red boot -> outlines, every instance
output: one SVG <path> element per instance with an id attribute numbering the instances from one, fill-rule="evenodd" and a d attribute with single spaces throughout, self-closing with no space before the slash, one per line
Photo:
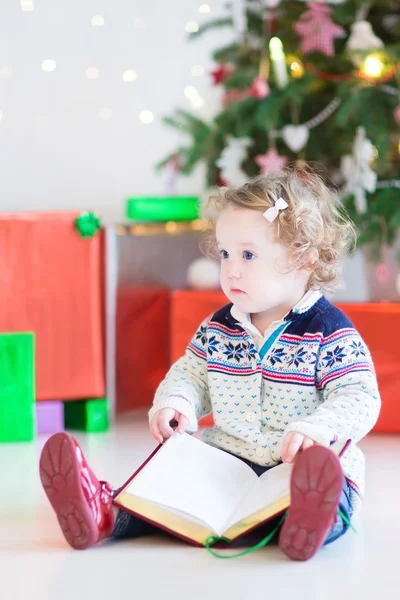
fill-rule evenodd
<path id="1" fill-rule="evenodd" d="M 66 433 L 57 433 L 47 440 L 42 451 L 40 459 L 40 478 L 47 496 L 56 514 L 63 533 L 68 543 L 75 549 L 82 550 L 92 546 L 111 534 L 115 522 L 112 506 L 112 488 L 107 482 L 99 482 L 85 460 L 82 450 L 72 436 Z"/>
<path id="2" fill-rule="evenodd" d="M 338 458 L 330 449 L 320 446 L 313 446 L 302 453 L 298 456 L 294 465 L 291 478 L 291 504 L 280 533 L 279 546 L 290 559 L 303 561 L 307 560 L 315 554 L 324 542 L 335 521 L 344 480 L 343 472 Z"/>

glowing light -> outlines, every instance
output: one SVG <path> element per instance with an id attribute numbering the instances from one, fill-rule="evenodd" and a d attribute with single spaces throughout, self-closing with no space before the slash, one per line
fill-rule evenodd
<path id="1" fill-rule="evenodd" d="M 56 61 L 52 60 L 44 60 L 42 63 L 41 67 L 44 72 L 51 72 L 55 70 L 56 68 Z"/>
<path id="2" fill-rule="evenodd" d="M 122 78 L 124 82 L 132 82 L 136 81 L 137 77 L 137 75 L 136 71 L 132 70 L 126 70 L 123 74 Z"/>
<path id="3" fill-rule="evenodd" d="M 91 25 L 95 27 L 100 27 L 104 26 L 105 21 L 104 17 L 100 15 L 97 15 L 93 17 L 91 21 Z"/>
<path id="4" fill-rule="evenodd" d="M 95 67 L 89 67 L 86 72 L 86 77 L 89 79 L 97 79 L 99 76 L 99 69 Z"/>
<path id="5" fill-rule="evenodd" d="M 295 78 L 301 78 L 304 74 L 304 68 L 302 62 L 299 60 L 294 60 L 294 61 L 290 63 L 290 67 L 291 75 Z"/>
<path id="6" fill-rule="evenodd" d="M 154 117 L 153 113 L 149 110 L 145 109 L 146 110 L 142 110 L 139 115 L 139 119 L 145 124 L 149 124 L 153 122 L 154 118 Z"/>
<path id="7" fill-rule="evenodd" d="M 33 0 L 21 0 L 21 7 L 22 11 L 26 12 L 30 12 L 34 10 L 34 4 Z"/>
<path id="8" fill-rule="evenodd" d="M 384 69 L 384 65 L 381 59 L 376 55 L 369 55 L 365 60 L 362 65 L 362 69 L 367 76 L 372 78 L 376 78 L 382 75 Z"/>
<path id="9" fill-rule="evenodd" d="M 199 28 L 198 24 L 196 22 L 192 21 L 186 23 L 185 28 L 186 32 L 190 33 L 194 33 L 198 32 Z"/>

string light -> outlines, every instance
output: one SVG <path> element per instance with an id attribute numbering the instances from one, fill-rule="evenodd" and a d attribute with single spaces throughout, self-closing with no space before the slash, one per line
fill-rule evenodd
<path id="1" fill-rule="evenodd" d="M 204 100 L 200 95 L 197 90 L 194 86 L 189 85 L 184 88 L 184 94 L 194 108 L 200 108 L 204 106 Z"/>
<path id="2" fill-rule="evenodd" d="M 154 117 L 153 113 L 149 110 L 145 109 L 140 112 L 139 117 L 140 121 L 145 124 L 149 124 L 153 122 L 154 118 Z"/>
<path id="3" fill-rule="evenodd" d="M 127 70 L 124 72 L 122 77 L 124 82 L 132 82 L 136 81 L 137 77 L 137 75 L 136 71 L 132 70 Z"/>
<path id="4" fill-rule="evenodd" d="M 192 21 L 191 21 L 187 23 L 186 22 L 185 28 L 186 32 L 190 33 L 194 33 L 198 32 L 199 28 L 198 24 L 196 22 Z"/>
<path id="5" fill-rule="evenodd" d="M 91 21 L 91 25 L 95 27 L 99 27 L 104 26 L 105 21 L 103 16 L 99 15 L 97 15 L 93 17 Z"/>
<path id="6" fill-rule="evenodd" d="M 289 66 L 290 72 L 292 77 L 295 78 L 301 78 L 304 74 L 304 70 L 305 72 L 304 66 L 302 62 L 299 58 L 294 55 L 291 55 L 287 56 L 286 61 Z"/>
<path id="7" fill-rule="evenodd" d="M 378 54 L 372 54 L 367 56 L 365 60 L 363 61 L 361 69 L 365 74 L 367 76 L 373 78 L 377 78 L 381 76 L 383 72 L 384 68 L 384 64 Z"/>
<path id="8" fill-rule="evenodd" d="M 99 76 L 99 69 L 95 67 L 89 67 L 86 72 L 86 77 L 89 79 L 97 79 Z"/>
<path id="9" fill-rule="evenodd" d="M 282 41 L 277 37 L 272 37 L 269 43 L 269 50 L 271 61 L 276 83 L 278 88 L 282 89 L 287 86 L 288 81 L 288 77 L 287 73 L 286 62 Z"/>
<path id="10" fill-rule="evenodd" d="M 51 72 L 55 70 L 56 68 L 56 61 L 52 60 L 44 60 L 41 65 L 42 71 L 47 72 Z"/>
<path id="11" fill-rule="evenodd" d="M 192 86 L 189 85 L 184 88 L 184 95 L 189 99 L 197 95 L 198 95 L 197 89 L 193 86 Z"/>
<path id="12" fill-rule="evenodd" d="M 199 12 L 202 13 L 210 13 L 211 11 L 211 9 L 209 5 L 207 4 L 202 4 L 199 8 Z"/>
<path id="13" fill-rule="evenodd" d="M 21 0 L 21 7 L 22 11 L 26 12 L 30 12 L 34 10 L 34 4 L 33 0 Z"/>

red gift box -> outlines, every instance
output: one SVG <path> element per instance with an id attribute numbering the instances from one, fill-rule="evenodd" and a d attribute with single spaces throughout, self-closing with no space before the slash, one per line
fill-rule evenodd
<path id="1" fill-rule="evenodd" d="M 151 408 L 155 392 L 159 384 L 166 375 L 169 365 L 169 325 L 170 293 L 168 287 L 136 287 L 122 286 L 118 288 L 117 299 L 116 354 L 116 381 L 117 411 L 122 412 L 140 408 Z"/>
<path id="2" fill-rule="evenodd" d="M 12 332 L 29 331 L 35 334 L 36 361 L 35 365 L 37 400 L 45 400 L 101 397 L 105 395 L 104 352 L 103 245 L 103 232 L 99 232 L 92 238 L 82 238 L 75 228 L 75 219 L 79 213 L 71 212 L 51 213 L 0 213 L 0 332 Z"/>

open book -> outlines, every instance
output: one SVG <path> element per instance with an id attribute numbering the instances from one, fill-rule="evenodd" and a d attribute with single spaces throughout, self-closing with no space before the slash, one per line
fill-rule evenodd
<path id="1" fill-rule="evenodd" d="M 267 471 L 259 477 L 248 465 L 238 458 L 205 443 L 190 435 L 174 433 L 168 441 L 157 449 L 119 491 L 114 500 L 116 505 L 192 543 L 203 546 L 208 536 L 217 536 L 232 541 L 286 510 L 290 504 L 290 477 L 292 464 L 283 463 Z M 343 448 L 343 444 L 332 448 L 338 454 Z"/>

